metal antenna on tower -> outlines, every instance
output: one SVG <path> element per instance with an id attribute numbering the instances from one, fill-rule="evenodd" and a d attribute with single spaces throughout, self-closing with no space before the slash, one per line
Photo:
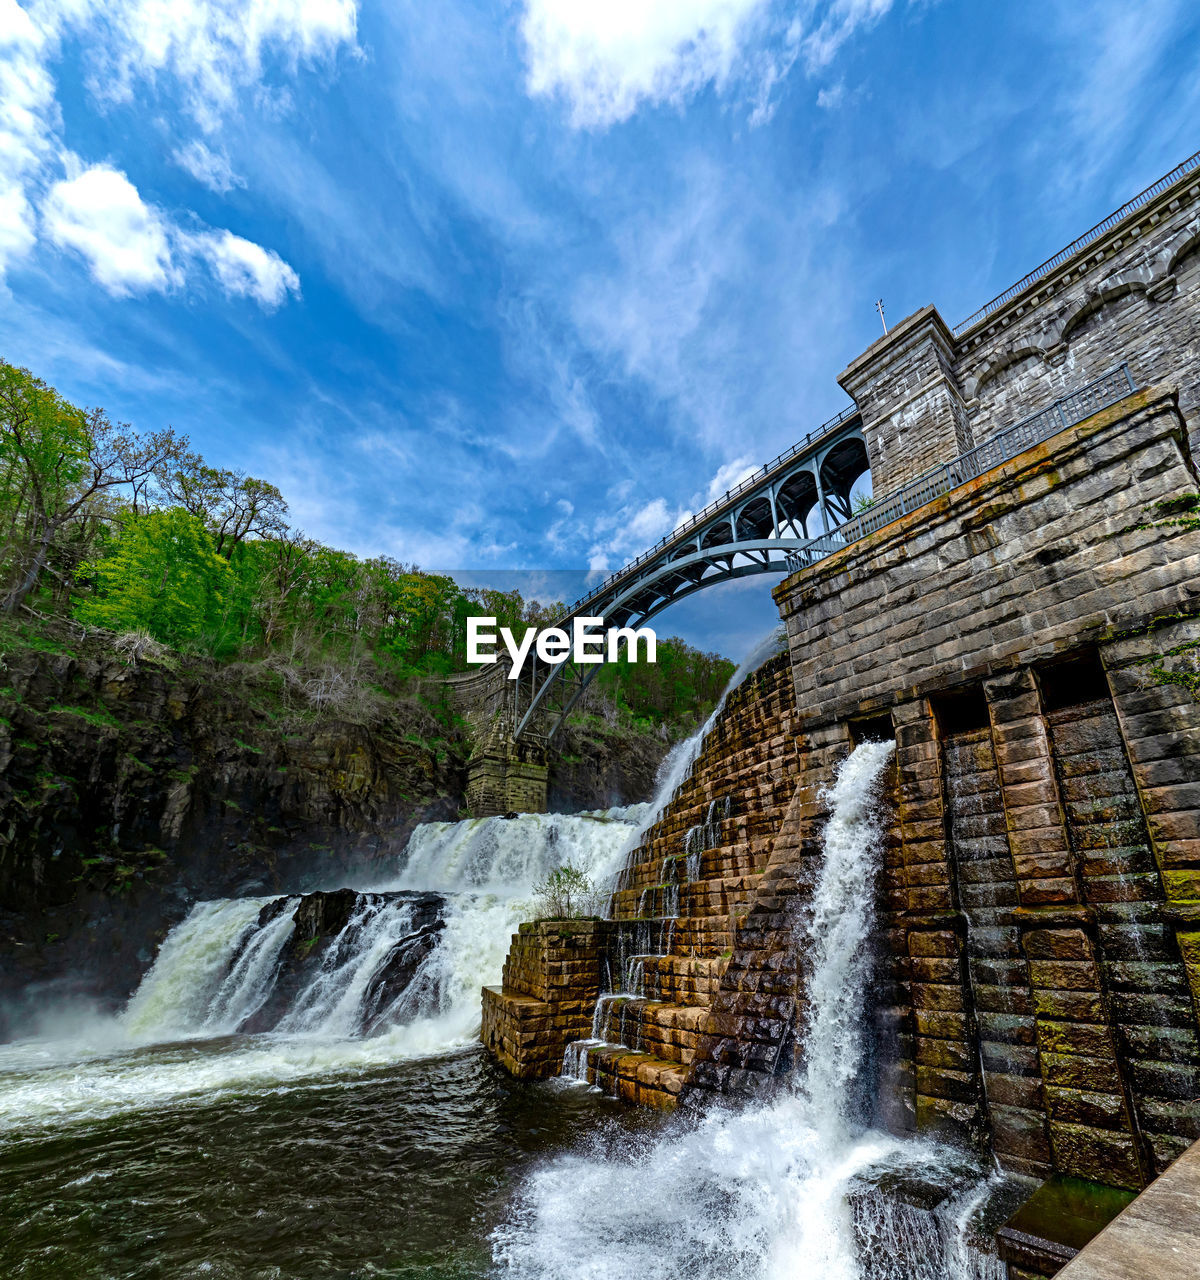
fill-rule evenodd
<path id="1" fill-rule="evenodd" d="M 882 298 L 876 300 L 875 306 L 880 317 L 883 330 L 885 336 L 888 332 L 888 327 L 884 315 L 884 304 Z"/>

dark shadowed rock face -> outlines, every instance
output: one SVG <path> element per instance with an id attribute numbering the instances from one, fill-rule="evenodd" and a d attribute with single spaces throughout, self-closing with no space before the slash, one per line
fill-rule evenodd
<path id="1" fill-rule="evenodd" d="M 568 724 L 564 730 L 558 751 L 551 757 L 547 807 L 550 812 L 569 813 L 646 802 L 652 798 L 657 770 L 672 744 L 665 738 L 634 733 L 625 728 L 615 728 L 610 732 L 594 725 L 586 728 Z"/>
<path id="2" fill-rule="evenodd" d="M 0 1038 L 15 1004 L 29 1008 L 66 994 L 119 1002 L 133 990 L 165 934 L 197 900 L 285 892 L 345 881 L 349 869 L 394 862 L 418 822 L 458 818 L 462 793 L 462 747 L 422 704 L 397 698 L 377 725 L 286 719 L 269 673 L 233 676 L 208 662 L 187 660 L 174 669 L 147 662 L 130 666 L 96 637 L 84 642 L 66 635 L 60 643 L 9 644 L 0 693 Z"/>
<path id="3" fill-rule="evenodd" d="M 444 926 L 444 900 L 440 894 L 403 891 L 372 893 L 343 889 L 305 894 L 299 900 L 282 898 L 264 907 L 257 922 L 260 930 L 290 908 L 295 927 L 281 952 L 270 997 L 239 1030 L 243 1032 L 272 1031 L 292 1011 L 318 976 L 359 961 L 372 939 L 372 929 L 383 912 L 402 926 L 389 928 L 390 948 L 374 965 L 361 999 L 355 1033 L 368 1035 L 386 1028 L 406 1009 L 396 1007 L 407 994 L 414 1007 L 422 993 L 410 990 L 424 960 L 436 949 Z"/>

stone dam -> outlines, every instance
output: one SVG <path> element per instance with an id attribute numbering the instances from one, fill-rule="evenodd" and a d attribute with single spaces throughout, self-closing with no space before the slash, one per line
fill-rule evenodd
<path id="1" fill-rule="evenodd" d="M 524 923 L 512 940 L 502 986 L 483 990 L 483 1043 L 518 1078 L 572 1074 L 635 1104 L 665 1109 L 779 1094 L 800 1066 L 813 970 L 806 948 L 836 772 L 860 743 L 895 744 L 880 782 L 885 821 L 872 895 L 864 1121 L 892 1134 L 926 1136 L 981 1153 L 1023 1190 L 993 1228 L 994 1246 L 1010 1280 L 1051 1276 L 1200 1275 L 1197 1241 L 1200 1119 L 1200 272 L 1200 176 L 1194 159 L 955 331 L 929 306 L 896 325 L 840 375 L 860 417 L 875 499 L 890 518 L 821 557 L 797 562 L 774 590 L 788 643 L 730 692 L 668 800 L 626 858 L 605 919 Z M 906 511 L 886 508 L 888 495 L 1001 439 L 1018 443 Z M 513 766 L 529 801 L 528 758 Z"/>

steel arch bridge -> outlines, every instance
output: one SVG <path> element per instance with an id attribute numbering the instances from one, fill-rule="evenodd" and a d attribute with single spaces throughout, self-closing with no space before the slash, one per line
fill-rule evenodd
<path id="1" fill-rule="evenodd" d="M 573 605 L 556 625 L 569 629 L 576 617 L 602 617 L 606 627 L 637 627 L 685 597 L 713 585 L 756 574 L 784 572 L 806 549 L 852 518 L 851 491 L 858 479 L 870 470 L 859 410 L 851 406 L 743 481 Z M 556 665 L 542 661 L 531 651 L 519 680 L 511 683 L 510 706 L 515 740 L 552 742 L 600 666 L 576 664 L 570 657 Z"/>

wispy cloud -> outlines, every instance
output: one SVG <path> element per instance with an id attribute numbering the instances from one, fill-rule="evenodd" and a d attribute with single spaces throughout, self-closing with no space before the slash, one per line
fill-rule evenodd
<path id="1" fill-rule="evenodd" d="M 722 88 L 740 65 L 749 39 L 760 33 L 760 25 L 771 5 L 767 0 L 527 0 L 522 28 L 528 51 L 528 88 L 533 95 L 559 95 L 567 101 L 573 123 L 583 127 L 605 126 L 629 119 L 642 103 L 680 105 L 709 83 Z"/>
<path id="2" fill-rule="evenodd" d="M 36 218 L 30 188 L 50 155 L 54 130 L 59 118 L 54 82 L 45 62 L 48 38 L 16 0 L 0 0 L 0 276 L 7 263 L 22 258 L 32 250 L 36 239 Z"/>
<path id="3" fill-rule="evenodd" d="M 342 48 L 356 49 L 357 0 L 163 0 L 75 0 L 69 15 L 74 22 L 83 21 L 94 34 L 88 88 L 96 99 L 112 103 L 130 101 L 138 85 L 153 85 L 167 77 L 182 89 L 186 107 L 202 128 L 212 131 L 237 104 L 242 90 L 270 88 L 267 73 L 272 59 L 293 75 L 299 65 L 322 62 Z"/>
<path id="4" fill-rule="evenodd" d="M 246 187 L 245 181 L 233 171 L 228 156 L 220 149 L 215 150 L 199 139 L 195 139 L 178 148 L 171 155 L 177 165 L 210 190 L 218 194 L 224 194 L 236 187 Z"/>
<path id="5" fill-rule="evenodd" d="M 894 0 L 693 0 L 525 0 L 521 28 L 526 48 L 528 92 L 564 101 L 575 127 L 604 128 L 629 120 L 640 107 L 669 105 L 678 109 L 707 88 L 722 94 L 736 88 L 750 106 L 750 124 L 763 124 L 774 115 L 773 95 L 799 57 L 810 74 L 826 68 L 855 33 L 870 28 L 890 11 Z M 832 105 L 830 89 L 824 105 Z"/>

